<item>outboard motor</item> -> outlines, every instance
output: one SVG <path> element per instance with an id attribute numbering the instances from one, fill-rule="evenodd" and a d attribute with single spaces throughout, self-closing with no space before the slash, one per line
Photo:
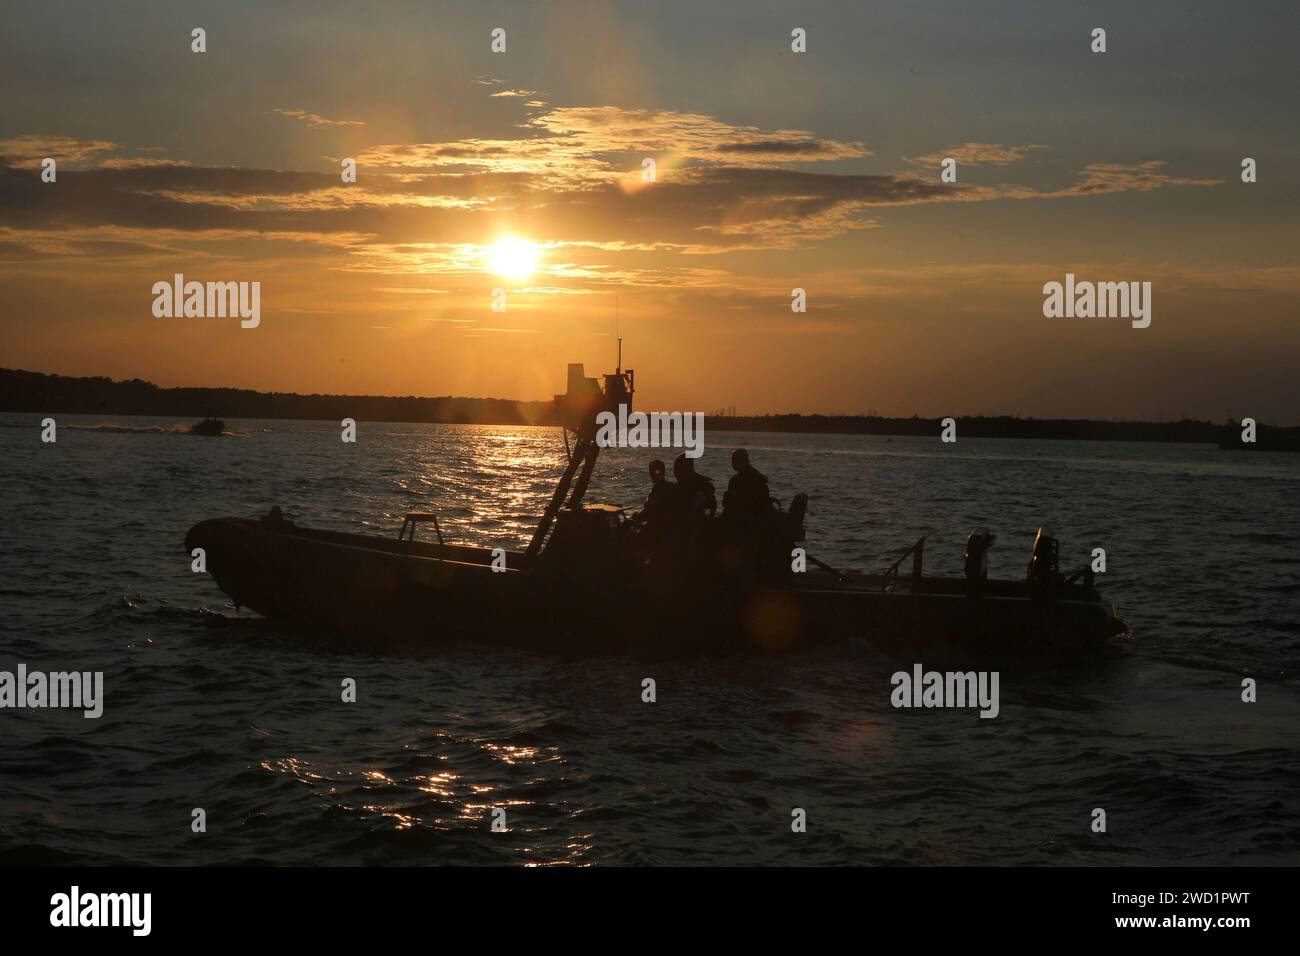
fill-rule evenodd
<path id="1" fill-rule="evenodd" d="M 1044 526 L 1039 528 L 1033 541 L 1031 561 L 1028 568 L 1027 581 L 1030 591 L 1036 595 L 1041 595 L 1061 581 L 1059 570 L 1059 544 L 1050 528 Z"/>
<path id="2" fill-rule="evenodd" d="M 980 590 L 988 575 L 987 562 L 987 551 L 995 544 L 996 536 L 985 527 L 972 531 L 968 538 L 965 554 L 965 576 L 968 582 L 968 591 L 973 594 Z"/>

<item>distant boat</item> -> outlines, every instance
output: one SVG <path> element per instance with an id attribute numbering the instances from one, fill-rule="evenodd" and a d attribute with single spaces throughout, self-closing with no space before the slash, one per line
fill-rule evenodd
<path id="1" fill-rule="evenodd" d="M 596 413 L 632 403 L 632 372 L 605 375 L 605 389 L 571 365 L 569 392 L 555 402 L 563 420 L 576 436 L 566 469 L 526 551 L 447 544 L 434 512 L 410 512 L 396 538 L 298 527 L 277 508 L 261 519 L 217 518 L 199 522 L 186 534 L 185 549 L 205 548 L 208 572 L 237 605 L 309 631 L 422 643 L 439 639 L 476 640 L 576 652 L 613 652 L 638 648 L 660 653 L 751 647 L 784 648 L 855 636 L 910 653 L 944 644 L 962 654 L 1091 652 L 1128 633 L 1126 625 L 1096 591 L 1089 568 L 1068 576 L 1058 570 L 1058 543 L 1045 528 L 1035 540 L 1027 579 L 995 582 L 985 577 L 983 553 L 994 537 L 981 530 L 969 539 L 966 578 L 936 578 L 922 575 L 923 537 L 883 575 L 840 573 L 808 555 L 809 571 L 792 574 L 793 542 L 802 540 L 806 495 L 796 495 L 789 511 L 773 510 L 770 547 L 763 547 L 761 565 L 746 566 L 743 555 L 718 537 L 721 525 L 703 530 L 697 548 L 674 551 L 666 567 L 647 559 L 646 530 L 628 519 L 621 508 L 582 502 L 598 453 Z M 432 524 L 438 541 L 416 541 L 419 524 Z M 912 557 L 912 574 L 899 570 Z"/>
<path id="2" fill-rule="evenodd" d="M 225 434 L 225 423 L 223 420 L 214 418 L 206 418 L 189 428 L 191 434 L 207 436 L 220 436 Z"/>

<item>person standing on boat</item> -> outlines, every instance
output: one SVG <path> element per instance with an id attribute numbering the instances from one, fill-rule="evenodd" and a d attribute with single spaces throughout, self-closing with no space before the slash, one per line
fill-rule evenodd
<path id="1" fill-rule="evenodd" d="M 783 567 L 789 562 L 780 554 L 774 534 L 776 530 L 772 503 L 767 478 L 750 464 L 748 453 L 743 448 L 732 452 L 731 463 L 735 472 L 723 497 L 722 534 L 727 547 L 731 549 L 731 560 L 738 573 L 754 578 L 766 575 L 776 566 L 773 559 L 775 554 Z"/>
<path id="2" fill-rule="evenodd" d="M 653 485 L 641 510 L 632 516 L 632 521 L 649 526 L 658 526 L 668 519 L 671 510 L 676 489 L 674 483 L 666 480 L 666 467 L 662 460 L 654 460 L 649 463 L 649 475 Z"/>
<path id="3" fill-rule="evenodd" d="M 712 481 L 708 478 L 695 472 L 693 460 L 683 454 L 679 454 L 674 462 L 673 469 L 677 483 L 679 512 L 686 516 L 692 523 L 701 519 L 710 519 L 714 517 L 717 507 L 716 495 Z"/>
<path id="4" fill-rule="evenodd" d="M 750 464 L 748 453 L 745 449 L 737 449 L 732 453 L 731 464 L 736 473 L 731 478 L 726 492 L 723 497 L 723 519 L 755 522 L 771 507 L 770 496 L 767 478 Z"/>
<path id="5" fill-rule="evenodd" d="M 681 579 L 689 581 L 694 578 L 706 559 L 706 555 L 716 541 L 713 520 L 717 505 L 714 487 L 710 479 L 695 472 L 693 460 L 682 454 L 674 460 L 673 471 L 677 482 L 671 535 L 675 566 L 674 573 Z"/>
<path id="6" fill-rule="evenodd" d="M 670 563 L 669 557 L 677 523 L 675 510 L 677 486 L 666 479 L 664 462 L 655 459 L 649 463 L 649 471 L 652 487 L 641 510 L 631 516 L 631 521 L 642 529 L 638 536 L 643 560 L 657 572 Z"/>

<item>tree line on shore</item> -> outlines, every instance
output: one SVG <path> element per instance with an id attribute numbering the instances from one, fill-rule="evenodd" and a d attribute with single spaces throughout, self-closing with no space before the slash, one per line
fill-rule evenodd
<path id="1" fill-rule="evenodd" d="M 72 377 L 0 368 L 0 412 L 46 413 L 270 419 L 339 420 L 346 417 L 371 421 L 513 425 L 556 425 L 553 402 L 468 397 L 364 396 L 262 392 L 247 389 L 186 387 L 164 388 L 140 379 L 116 381 L 106 377 Z M 959 436 L 1082 440 L 1185 442 L 1217 442 L 1231 439 L 1224 424 L 1188 419 L 1164 422 L 1026 418 L 1005 416 L 963 416 L 958 419 Z M 792 413 L 745 416 L 710 416 L 710 430 L 909 436 L 939 435 L 939 418 L 803 414 Z M 1300 428 L 1267 430 L 1274 434 L 1300 439 Z"/>

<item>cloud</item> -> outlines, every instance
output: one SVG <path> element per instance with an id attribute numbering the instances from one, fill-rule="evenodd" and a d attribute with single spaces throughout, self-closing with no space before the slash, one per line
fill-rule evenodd
<path id="1" fill-rule="evenodd" d="M 761 164 L 777 162 L 807 162 L 859 158 L 872 155 L 862 143 L 848 143 L 816 137 L 806 131 L 792 130 L 763 131 L 755 127 L 731 125 L 706 115 L 657 110 L 630 110 L 609 106 L 556 108 L 524 124 L 569 144 L 577 143 L 592 156 L 623 153 L 671 153 L 697 160 Z"/>
<path id="2" fill-rule="evenodd" d="M 921 166 L 939 166 L 944 158 L 952 158 L 960 165 L 1006 165 L 1023 159 L 1031 150 L 1048 149 L 1042 145 L 1019 145 L 1011 146 L 983 143 L 967 143 L 950 147 L 942 151 L 917 157 L 903 157 L 907 162 Z"/>
<path id="3" fill-rule="evenodd" d="M 286 117 L 305 122 L 312 128 L 333 127 L 364 126 L 367 124 L 361 121 L 337 120 L 328 119 L 317 114 L 299 110 L 289 110 L 276 108 L 272 111 Z"/>
<path id="4" fill-rule="evenodd" d="M 166 167 L 184 167 L 192 165 L 187 161 L 144 157 L 114 157 L 100 161 L 96 168 L 107 169 L 149 168 Z"/>
<path id="5" fill-rule="evenodd" d="M 471 139 L 442 143 L 376 145 L 358 155 L 358 163 L 385 170 L 529 173 L 548 177 L 554 185 L 578 187 L 596 180 L 614 180 L 640 170 L 640 159 L 649 156 L 665 159 L 660 171 L 691 163 L 766 165 L 861 158 L 872 154 L 860 143 L 848 143 L 816 137 L 806 131 L 788 130 L 764 131 L 754 127 L 730 125 L 707 116 L 660 110 L 629 110 L 616 107 L 554 108 L 521 124 L 522 135 L 513 139 Z"/>
<path id="6" fill-rule="evenodd" d="M 56 160 L 60 170 L 70 169 L 83 170 L 91 168 L 120 169 L 136 167 L 188 166 L 186 161 L 169 159 L 152 156 L 136 156 L 113 155 L 127 152 L 153 154 L 161 151 L 161 147 L 141 147 L 131 148 L 108 141 L 31 135 L 0 140 L 0 162 L 13 167 L 39 167 L 41 160 L 48 157 Z"/>
<path id="7" fill-rule="evenodd" d="M 61 166 L 92 163 L 99 154 L 121 150 L 120 145 L 107 141 L 52 136 L 24 135 L 0 140 L 0 157 L 11 165 L 22 166 L 38 166 L 43 158 L 54 158 Z"/>
<path id="8" fill-rule="evenodd" d="M 230 243 L 239 238 L 280 242 L 277 252 L 299 258 L 304 242 L 339 269 L 385 274 L 482 275 L 484 249 L 506 225 L 547 245 L 544 273 L 557 282 L 654 281 L 640 265 L 623 264 L 636 254 L 674 252 L 694 256 L 743 250 L 790 249 L 879 225 L 875 210 L 923 203 L 1065 198 L 1218 182 L 1170 175 L 1163 161 L 1089 164 L 1073 185 L 1048 191 L 1020 185 L 943 184 L 930 175 L 829 172 L 816 166 L 871 156 L 865 145 L 817 136 L 807 131 L 735 125 L 701 114 L 605 107 L 553 108 L 520 123 L 515 138 L 379 145 L 358 154 L 359 182 L 343 185 L 338 173 L 192 166 L 180 161 L 110 155 L 124 148 L 103 141 L 22 137 L 0 142 L 0 203 L 6 208 L 11 242 L 40 233 L 46 246 L 59 229 L 90 242 L 104 241 L 103 230 L 124 230 L 134 242 L 150 230 L 169 235 L 169 246 Z M 46 188 L 18 160 L 51 150 L 52 144 L 94 166 L 60 177 L 57 189 Z M 967 143 L 952 150 L 967 161 L 1006 164 L 1039 147 Z M 641 158 L 657 158 L 657 178 L 651 187 L 641 182 Z M 311 123 L 315 114 L 275 111 Z"/>
<path id="9" fill-rule="evenodd" d="M 1132 165 L 1105 163 L 1091 164 L 1085 167 L 1080 176 L 1080 182 L 1066 190 L 1063 194 L 1086 195 L 1130 191 L 1149 191 L 1173 185 L 1199 185 L 1204 186 L 1220 184 L 1223 180 L 1174 177 L 1162 172 L 1166 162 L 1162 160 L 1154 160 Z"/>

